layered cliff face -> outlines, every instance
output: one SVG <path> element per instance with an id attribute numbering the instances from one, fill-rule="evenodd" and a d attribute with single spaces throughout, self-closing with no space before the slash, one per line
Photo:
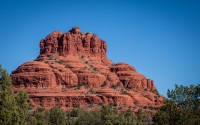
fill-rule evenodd
<path id="1" fill-rule="evenodd" d="M 154 85 L 153 80 L 147 79 L 144 75 L 137 73 L 134 67 L 124 63 L 119 63 L 115 64 L 106 57 L 107 47 L 106 42 L 100 39 L 96 34 L 80 32 L 79 27 L 75 27 L 67 33 L 63 33 L 60 31 L 53 32 L 40 42 L 40 54 L 35 61 L 27 62 L 18 67 L 16 70 L 12 72 L 12 79 L 15 91 L 22 88 L 29 94 L 29 101 L 33 108 L 40 107 L 51 108 L 56 105 L 61 107 L 66 110 L 70 110 L 74 107 L 80 106 L 89 110 L 94 110 L 104 104 L 115 104 L 116 108 L 120 110 L 125 110 L 129 109 L 133 111 L 143 107 L 146 110 L 153 112 L 156 108 L 161 106 L 163 98 L 157 91 L 156 87 Z"/>

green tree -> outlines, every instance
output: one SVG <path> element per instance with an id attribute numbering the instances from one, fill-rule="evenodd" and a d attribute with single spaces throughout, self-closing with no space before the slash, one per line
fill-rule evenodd
<path id="1" fill-rule="evenodd" d="M 18 109 L 16 103 L 15 97 L 13 95 L 13 90 L 11 89 L 12 85 L 11 79 L 7 71 L 2 68 L 0 64 L 0 124 L 3 125 L 18 125 L 20 120 L 19 115 Z"/>
<path id="2" fill-rule="evenodd" d="M 51 125 L 66 125 L 65 112 L 61 109 L 60 108 L 55 106 L 55 107 L 52 108 L 49 112 L 49 121 Z"/>
<path id="3" fill-rule="evenodd" d="M 11 78 L 7 71 L 1 67 L 1 64 L 0 67 L 0 125 L 27 125 L 28 123 L 28 107 L 29 105 L 27 101 L 28 98 L 27 93 L 21 90 L 16 94 L 13 93 L 12 86 Z"/>
<path id="4" fill-rule="evenodd" d="M 27 120 L 26 119 L 27 125 L 38 125 L 40 124 L 37 124 L 37 120 L 38 121 L 35 116 L 34 116 L 31 114 L 29 114 Z M 45 125 L 46 125 L 46 124 L 45 123 Z"/>
<path id="5" fill-rule="evenodd" d="M 83 110 L 79 113 L 81 113 L 78 118 L 76 124 L 77 125 L 95 125 L 99 123 L 98 120 L 99 122 L 98 117 L 97 115 L 96 117 L 96 114 L 92 112 L 88 112 Z"/>
<path id="6" fill-rule="evenodd" d="M 173 102 L 168 100 L 166 100 L 165 105 L 161 107 L 157 113 L 153 118 L 154 124 L 159 125 L 181 125 L 181 112 L 180 107 L 176 107 L 178 106 Z"/>
<path id="7" fill-rule="evenodd" d="M 101 115 L 101 120 L 102 124 L 107 125 L 113 125 L 112 122 L 114 119 L 115 121 L 115 114 L 112 110 L 112 108 L 106 105 L 104 105 L 102 106 Z"/>
<path id="8" fill-rule="evenodd" d="M 116 120 L 115 124 L 120 125 L 135 125 L 137 122 L 136 115 L 135 117 L 129 109 L 128 111 L 122 112 L 119 114 Z"/>
<path id="9" fill-rule="evenodd" d="M 50 121 L 49 116 L 49 111 L 44 109 L 45 108 L 40 108 L 36 109 L 33 113 L 32 118 L 31 116 L 32 120 L 36 123 L 34 124 L 40 125 L 44 125 L 42 124 L 46 125 L 50 124 L 49 121 Z"/>
<path id="10" fill-rule="evenodd" d="M 168 98 L 169 99 L 165 100 L 165 105 L 161 107 L 154 117 L 153 116 L 153 121 L 155 125 L 163 124 L 164 125 L 199 125 L 200 123 L 200 84 L 196 85 L 198 86 L 192 85 L 189 86 L 191 87 L 180 85 L 182 86 L 175 85 L 175 90 L 168 90 Z"/>
<path id="11" fill-rule="evenodd" d="M 23 124 L 24 125 L 28 124 L 28 113 L 29 103 L 27 102 L 28 98 L 28 96 L 26 92 L 22 90 L 21 89 L 18 93 L 17 98 L 16 96 L 17 107 L 19 115 L 20 120 L 19 124 L 22 125 Z"/>

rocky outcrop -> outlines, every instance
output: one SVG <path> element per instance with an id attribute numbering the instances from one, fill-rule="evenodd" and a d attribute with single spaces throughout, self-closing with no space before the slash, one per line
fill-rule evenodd
<path id="1" fill-rule="evenodd" d="M 76 86 L 78 81 L 78 79 L 77 77 L 71 70 L 63 68 L 62 71 L 62 73 L 57 70 L 51 68 L 51 66 L 45 63 L 36 61 L 31 61 L 33 62 L 28 62 L 21 65 L 17 70 L 13 71 L 12 77 L 13 83 L 15 88 L 33 88 L 37 89 L 42 88 L 54 88 L 65 87 Z"/>
<path id="2" fill-rule="evenodd" d="M 95 34 L 89 33 L 83 34 L 85 33 L 80 32 L 79 27 L 75 27 L 73 28 L 69 32 L 62 34 L 62 32 L 60 31 L 56 31 L 46 37 L 45 39 L 41 40 L 40 45 L 40 57 L 53 55 L 57 53 L 60 56 L 65 56 L 70 55 L 77 56 L 82 56 L 87 55 L 91 57 L 97 57 L 101 59 L 109 62 L 106 55 L 107 50 L 107 46 L 105 42 L 105 41 L 102 40 L 98 38 L 99 37 Z"/>
<path id="3" fill-rule="evenodd" d="M 80 106 L 86 109 L 97 108 L 103 104 L 115 104 L 119 110 L 126 109 L 134 110 L 139 107 L 146 107 L 150 106 L 154 109 L 162 105 L 163 97 L 158 93 L 156 88 L 154 85 L 153 80 L 147 78 L 143 75 L 136 72 L 135 68 L 125 63 L 119 63 L 115 64 L 106 57 L 107 47 L 106 42 L 100 39 L 96 34 L 80 32 L 79 27 L 74 27 L 69 32 L 65 33 L 58 31 L 53 32 L 40 42 L 40 54 L 35 61 L 27 62 L 18 67 L 15 71 L 12 72 L 12 78 L 14 90 L 24 89 L 29 95 L 29 102 L 34 107 L 40 107 L 51 108 L 56 105 L 61 107 L 66 110 L 69 110 L 76 106 Z"/>

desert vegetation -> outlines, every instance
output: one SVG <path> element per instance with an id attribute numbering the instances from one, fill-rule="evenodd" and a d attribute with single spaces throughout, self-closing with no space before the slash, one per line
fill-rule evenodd
<path id="1" fill-rule="evenodd" d="M 176 85 L 174 90 L 168 90 L 168 99 L 164 100 L 164 105 L 158 110 L 156 114 L 153 118 L 154 125 L 199 125 L 200 123 L 200 84 L 196 85 L 190 85 L 190 87 L 181 85 L 180 86 Z"/>

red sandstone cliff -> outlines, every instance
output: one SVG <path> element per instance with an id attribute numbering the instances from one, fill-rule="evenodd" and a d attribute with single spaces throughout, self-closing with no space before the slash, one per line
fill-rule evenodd
<path id="1" fill-rule="evenodd" d="M 118 109 L 127 110 L 125 109 L 137 110 L 139 106 L 148 109 L 154 109 L 162 105 L 163 97 L 158 93 L 156 88 L 154 85 L 153 80 L 147 79 L 144 75 L 137 73 L 134 67 L 124 63 L 115 64 L 106 57 L 107 47 L 106 42 L 100 39 L 96 34 L 80 32 L 79 27 L 75 27 L 67 33 L 63 33 L 60 31 L 53 32 L 40 42 L 40 54 L 35 61 L 27 62 L 18 67 L 15 71 L 12 72 L 12 79 L 15 91 L 22 88 L 29 94 L 29 102 L 34 107 L 40 107 L 50 108 L 56 105 L 68 110 L 74 107 L 79 106 L 89 110 L 97 108 L 103 104 L 115 103 Z"/>

